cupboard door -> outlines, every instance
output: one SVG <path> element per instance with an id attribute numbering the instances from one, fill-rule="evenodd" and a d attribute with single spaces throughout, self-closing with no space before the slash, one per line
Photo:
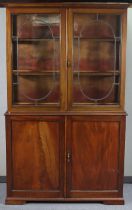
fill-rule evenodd
<path id="1" fill-rule="evenodd" d="M 27 8 L 23 10 L 15 9 L 10 9 L 8 18 L 10 22 L 10 37 L 8 41 L 12 40 L 10 44 L 12 47 L 12 59 L 10 62 L 8 71 L 11 73 L 10 77 L 12 77 L 12 89 L 11 96 L 12 100 L 11 102 L 14 106 L 18 108 L 23 106 L 27 108 L 36 107 L 34 108 L 40 107 L 44 109 L 44 107 L 55 110 L 64 108 L 65 88 L 65 82 L 67 81 L 62 78 L 65 77 L 65 64 L 64 66 L 65 58 L 65 11 L 57 9 L 35 9 L 31 10 Z M 9 49 L 9 53 L 11 53 L 11 49 Z M 62 29 L 62 24 L 63 26 L 63 32 Z"/>
<path id="2" fill-rule="evenodd" d="M 123 148 L 124 142 L 124 121 L 124 117 L 118 116 L 96 116 L 86 117 L 80 116 L 82 117 L 73 117 L 69 118 L 68 125 L 68 130 L 69 134 L 67 140 L 68 138 L 67 149 L 67 169 L 68 167 L 67 176 L 67 182 L 68 184 L 67 189 L 67 193 L 68 197 L 73 198 L 88 198 L 93 197 L 93 198 L 117 196 L 117 197 L 121 196 L 122 191 L 122 187 L 121 180 L 123 180 L 123 156 L 124 152 Z"/>
<path id="3" fill-rule="evenodd" d="M 11 166 L 12 173 L 11 174 L 11 195 L 20 197 L 26 196 L 30 196 L 34 197 L 38 196 L 41 198 L 62 198 L 63 196 L 64 170 L 63 165 L 64 167 L 64 122 L 63 118 L 59 117 L 29 117 L 14 117 L 11 121 L 11 156 L 12 161 Z"/>
<path id="4" fill-rule="evenodd" d="M 70 24 L 69 25 L 69 60 L 71 64 L 69 67 L 69 86 L 68 91 L 69 108 L 72 109 L 84 110 L 89 108 L 94 109 L 101 109 L 102 105 L 109 109 L 114 107 L 119 108 L 123 102 L 122 99 L 124 82 L 123 78 L 124 70 L 124 64 L 125 60 L 122 54 L 122 50 L 125 45 L 125 41 L 122 37 L 126 29 L 124 23 L 126 20 L 125 14 L 121 11 L 116 11 L 112 13 L 111 10 L 92 10 L 90 11 L 86 9 L 72 9 L 69 13 Z"/>

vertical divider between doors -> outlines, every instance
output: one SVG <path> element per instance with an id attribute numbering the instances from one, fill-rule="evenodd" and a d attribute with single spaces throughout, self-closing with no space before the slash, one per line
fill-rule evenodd
<path id="1" fill-rule="evenodd" d="M 72 83 L 72 79 L 73 81 L 72 75 L 73 59 L 72 61 L 73 57 L 72 59 L 73 51 L 73 36 L 72 38 L 73 34 L 72 36 L 73 32 L 73 26 L 72 11 L 71 9 L 68 9 L 67 16 L 67 35 L 68 33 L 67 37 L 68 35 L 67 40 L 68 44 L 67 47 L 68 45 L 67 56 L 67 62 L 69 63 L 68 68 L 68 108 L 70 111 L 72 104 L 72 88 L 73 90 Z"/>
<path id="2" fill-rule="evenodd" d="M 66 139 L 66 159 L 65 157 L 66 163 L 66 197 L 68 198 L 70 197 L 70 193 L 71 183 L 72 185 L 71 180 L 71 172 L 72 162 L 71 157 L 72 159 L 71 153 L 72 145 L 71 147 L 72 142 L 71 135 L 71 119 L 72 121 L 71 117 L 72 118 L 71 116 L 67 116 L 66 119 L 66 136 L 67 134 Z M 68 161 L 68 153 L 70 153 L 70 161 Z"/>
<path id="3" fill-rule="evenodd" d="M 65 38 L 65 44 L 66 42 L 65 47 L 65 80 L 66 86 L 65 101 L 65 109 L 67 112 L 68 108 L 68 68 L 67 64 L 68 58 L 68 10 L 66 7 L 65 12 L 65 35 L 66 33 Z M 65 147 L 64 154 L 64 198 L 68 197 L 67 196 L 67 157 L 66 159 L 67 155 L 67 114 L 65 117 L 65 127 L 64 142 L 64 149 Z"/>
<path id="4" fill-rule="evenodd" d="M 66 32 L 67 34 L 66 27 L 66 11 L 67 10 L 63 9 L 61 11 L 61 38 L 60 42 L 61 50 L 61 70 L 60 74 L 61 78 L 60 76 L 61 90 L 61 109 L 62 111 L 67 110 L 67 70 L 66 72 L 67 68 L 66 61 L 67 61 L 66 57 L 67 53 L 66 44 Z"/>

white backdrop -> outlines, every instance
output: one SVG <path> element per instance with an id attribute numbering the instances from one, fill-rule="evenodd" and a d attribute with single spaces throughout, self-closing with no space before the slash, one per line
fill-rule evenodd
<path id="1" fill-rule="evenodd" d="M 5 124 L 4 113 L 6 112 L 7 106 L 7 100 L 6 79 L 6 11 L 3 7 L 2 10 L 0 7 L 0 176 L 5 175 L 6 173 L 6 162 L 5 142 Z"/>
<path id="2" fill-rule="evenodd" d="M 6 11 L 4 8 L 0 8 L 0 176 L 5 176 L 6 174 L 6 162 L 5 141 L 5 124 L 4 113 L 6 112 L 7 108 L 7 91 L 6 86 L 7 82 L 6 79 Z M 126 142 L 125 163 L 125 176 L 132 176 L 132 126 L 132 8 L 128 10 L 128 21 L 127 25 L 128 25 L 127 46 L 127 63 L 126 90 L 126 110 L 128 114 L 127 120 L 126 135 Z"/>

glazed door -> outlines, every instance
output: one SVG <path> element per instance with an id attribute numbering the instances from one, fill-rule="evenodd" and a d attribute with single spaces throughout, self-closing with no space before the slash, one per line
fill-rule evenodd
<path id="1" fill-rule="evenodd" d="M 8 190 L 8 196 L 24 197 L 25 195 L 29 197 L 36 197 L 48 199 L 57 198 L 63 198 L 64 196 L 63 188 L 64 178 L 64 117 L 51 117 L 47 116 L 43 117 L 37 116 L 26 116 L 20 117 L 14 116 L 9 118 L 7 122 L 8 130 L 8 136 L 11 135 L 11 143 L 9 147 L 10 157 L 11 157 L 8 163 L 8 169 L 11 170 L 11 176 Z M 8 170 L 8 175 L 10 174 Z"/>
<path id="2" fill-rule="evenodd" d="M 69 62 L 68 69 L 68 105 L 69 109 L 78 110 L 99 109 L 112 109 L 121 108 L 123 101 L 124 93 L 123 89 L 124 85 L 124 68 L 125 58 L 123 54 L 125 43 L 125 35 L 126 27 L 125 29 L 126 14 L 121 10 L 116 11 L 116 10 L 111 11 L 107 9 L 101 10 L 97 9 L 92 10 L 82 9 L 72 9 L 69 13 L 69 45 L 68 58 Z M 124 38 L 122 40 L 122 34 Z"/>
<path id="3" fill-rule="evenodd" d="M 85 200 L 91 197 L 94 198 L 115 196 L 120 197 L 122 193 L 121 188 L 122 190 L 123 170 L 123 156 L 122 152 L 124 143 L 124 131 L 125 121 L 124 117 L 118 116 L 74 116 L 69 118 L 68 123 L 67 152 L 67 197 L 72 198 Z"/>
<path id="4" fill-rule="evenodd" d="M 9 23 L 7 35 L 8 39 L 9 55 L 8 60 L 9 86 L 9 99 L 10 107 L 20 109 L 22 108 L 28 110 L 34 107 L 34 109 L 39 110 L 45 109 L 48 110 L 58 110 L 65 109 L 65 104 L 64 104 L 66 88 L 65 86 L 66 84 L 66 79 L 65 58 L 65 22 L 66 24 L 65 15 L 65 10 L 53 9 L 29 9 L 11 9 L 7 11 L 8 16 L 7 17 Z"/>

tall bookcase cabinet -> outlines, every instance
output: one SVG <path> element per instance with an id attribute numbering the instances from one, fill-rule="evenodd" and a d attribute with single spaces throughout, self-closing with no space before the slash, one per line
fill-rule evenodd
<path id="1" fill-rule="evenodd" d="M 124 204 L 123 193 L 124 153 L 125 135 L 125 122 L 126 114 L 124 110 L 125 76 L 126 32 L 126 17 L 128 4 L 104 3 L 64 3 L 6 3 L 7 11 L 7 65 L 8 87 L 8 110 L 6 114 L 7 158 L 7 193 L 6 204 L 22 204 L 29 201 L 100 201 L 106 204 Z"/>

